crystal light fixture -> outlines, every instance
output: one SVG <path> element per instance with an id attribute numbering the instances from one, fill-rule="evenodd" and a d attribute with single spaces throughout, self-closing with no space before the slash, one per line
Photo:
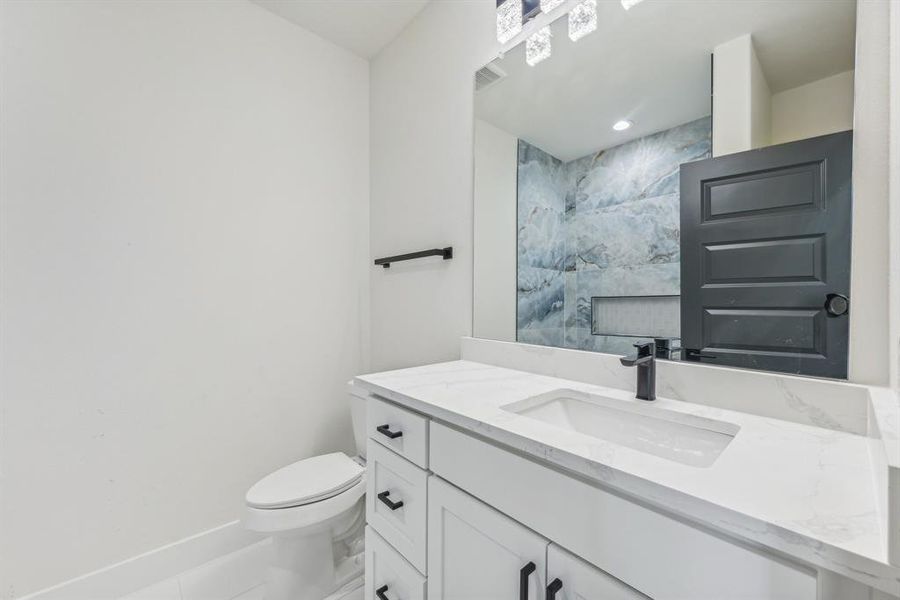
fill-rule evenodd
<path id="1" fill-rule="evenodd" d="M 643 1 L 644 0 L 621 0 L 621 4 L 625 10 L 629 10 L 629 9 Z"/>
<path id="2" fill-rule="evenodd" d="M 572 41 L 577 41 L 586 35 L 597 29 L 597 4 L 596 0 L 585 0 L 574 7 L 569 14 L 568 27 L 569 36 Z"/>
<path id="3" fill-rule="evenodd" d="M 549 26 L 545 26 L 530 36 L 526 40 L 526 63 L 530 66 L 534 66 L 540 62 L 550 57 L 551 53 L 551 40 L 552 34 Z"/>
<path id="4" fill-rule="evenodd" d="M 522 31 L 522 0 L 506 0 L 497 7 L 497 38 L 500 43 L 506 43 Z"/>
<path id="5" fill-rule="evenodd" d="M 566 0 L 540 0 L 540 4 L 541 12 L 548 13 L 556 8 L 562 4 Z M 624 2 L 627 0 L 621 0 Z M 633 2 L 634 0 L 628 0 Z"/>

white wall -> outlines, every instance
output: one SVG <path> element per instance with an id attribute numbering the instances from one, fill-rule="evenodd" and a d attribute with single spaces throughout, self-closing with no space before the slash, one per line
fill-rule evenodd
<path id="1" fill-rule="evenodd" d="M 751 95 L 750 118 L 750 148 L 760 148 L 771 144 L 772 114 L 772 95 L 765 74 L 759 61 L 751 39 L 750 46 L 750 91 Z"/>
<path id="2" fill-rule="evenodd" d="M 889 246 L 890 268 L 889 279 L 890 283 L 889 298 L 890 328 L 890 383 L 896 389 L 900 389 L 900 3 L 891 3 L 890 14 L 891 29 L 890 34 L 890 139 L 889 159 L 890 171 L 890 211 Z"/>
<path id="3" fill-rule="evenodd" d="M 518 169 L 518 138 L 480 119 L 476 119 L 474 138 L 474 292 L 473 335 L 484 338 L 505 341 L 515 341 L 517 330 L 517 191 Z"/>
<path id="4" fill-rule="evenodd" d="M 888 167 L 890 29 L 889 18 L 890 2 L 863 1 L 857 4 L 857 26 L 854 115 L 853 174 L 853 214 L 852 231 L 849 378 L 856 382 L 885 385 L 889 383 L 889 360 L 891 343 L 889 337 L 889 262 Z"/>
<path id="5" fill-rule="evenodd" d="M 455 259 L 446 262 L 438 259 L 396 264 L 389 269 L 371 269 L 371 292 L 372 370 L 378 370 L 458 358 L 460 337 L 472 332 L 472 280 L 473 73 L 496 55 L 495 4 L 482 1 L 432 1 L 371 64 L 371 257 L 449 245 L 454 245 Z"/>
<path id="6" fill-rule="evenodd" d="M 46 0 L 0 3 L 2 88 L 0 298 L 2 503 L 0 507 L 0 595 L 8 600 L 240 517 L 244 492 L 257 478 L 286 463 L 326 450 L 351 449 L 350 421 L 343 384 L 362 369 L 367 295 L 368 69 L 366 62 L 245 1 L 194 2 Z"/>
<path id="7" fill-rule="evenodd" d="M 719 156 L 752 149 L 768 145 L 770 137 L 771 117 L 771 96 L 768 84 L 756 54 L 751 35 L 747 34 L 714 47 L 713 74 L 713 156 Z"/>
<path id="8" fill-rule="evenodd" d="M 774 94 L 771 98 L 772 126 L 772 144 L 778 144 L 853 129 L 854 70 L 850 70 L 813 82 Z"/>

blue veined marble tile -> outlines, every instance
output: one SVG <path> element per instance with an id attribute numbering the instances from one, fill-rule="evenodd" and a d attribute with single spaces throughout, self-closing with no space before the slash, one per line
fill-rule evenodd
<path id="1" fill-rule="evenodd" d="M 568 168 L 573 172 L 568 179 L 576 181 L 575 211 L 595 209 L 645 198 L 678 193 L 680 164 L 709 157 L 710 151 L 710 118 L 704 118 L 629 142 L 571 162 Z"/>
<path id="2" fill-rule="evenodd" d="M 517 341 L 523 343 L 548 346 L 557 347 L 565 347 L 564 342 L 563 332 L 561 328 L 548 328 L 544 329 L 526 328 L 517 330 Z"/>
<path id="3" fill-rule="evenodd" d="M 579 295 L 588 298 L 594 296 L 638 296 L 661 295 L 680 295 L 680 263 L 667 263 L 613 267 L 602 269 L 585 269 L 577 272 L 577 290 Z"/>
<path id="4" fill-rule="evenodd" d="M 619 355 L 629 355 L 635 352 L 634 344 L 645 342 L 653 342 L 652 338 L 643 338 L 624 336 L 615 336 L 593 335 L 589 329 L 578 329 L 578 336 L 579 344 L 578 349 L 596 352 L 600 352 Z"/>
<path id="5" fill-rule="evenodd" d="M 588 211 L 578 211 L 575 218 L 570 220 L 567 230 L 568 237 L 567 250 L 570 255 L 565 264 L 573 264 L 577 270 L 591 267 L 600 268 L 678 262 L 680 258 L 680 210 L 678 193 L 665 196 L 641 200 Z"/>
<path id="6" fill-rule="evenodd" d="M 566 257 L 566 240 L 567 242 L 565 215 L 561 212 L 541 207 L 534 207 L 525 213 L 520 205 L 517 240 L 517 255 L 519 264 L 525 266 L 563 270 Z"/>
<path id="7" fill-rule="evenodd" d="M 578 348 L 577 331 L 577 279 L 578 273 L 573 270 L 564 272 L 565 281 L 564 302 L 564 346 L 571 348 Z"/>
<path id="8" fill-rule="evenodd" d="M 542 207 L 564 213 L 566 205 L 567 177 L 566 165 L 558 159 L 538 148 L 520 140 L 518 146 L 518 205 L 528 210 L 534 207 Z"/>
<path id="9" fill-rule="evenodd" d="M 591 334 L 591 296 L 672 295 L 680 294 L 680 210 L 678 194 L 679 165 L 710 156 L 710 120 L 705 118 L 564 164 L 540 149 L 521 141 L 519 145 L 518 258 L 518 339 L 524 342 L 618 353 L 629 352 L 636 338 L 617 336 L 596 336 Z"/>
<path id="10" fill-rule="evenodd" d="M 577 328 L 591 329 L 591 298 L 597 296 L 637 296 L 680 295 L 680 262 L 614 267 L 603 269 L 594 268 L 577 271 L 575 298 L 575 324 Z"/>
<path id="11" fill-rule="evenodd" d="M 517 218 L 518 222 L 517 249 L 519 265 L 562 270 L 566 254 L 565 250 L 566 170 L 562 162 L 538 148 L 520 140 L 519 145 Z"/>
<path id="12" fill-rule="evenodd" d="M 523 330 L 557 330 L 554 339 L 561 345 L 563 341 L 564 329 L 564 307 L 565 281 L 564 272 L 557 270 L 520 266 L 518 272 L 517 301 L 517 329 L 521 336 Z M 548 333 L 541 334 L 546 337 Z"/>

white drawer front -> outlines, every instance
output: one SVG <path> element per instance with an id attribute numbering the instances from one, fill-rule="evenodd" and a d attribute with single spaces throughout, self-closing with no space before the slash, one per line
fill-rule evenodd
<path id="1" fill-rule="evenodd" d="M 370 527 L 366 527 L 365 600 L 424 600 L 426 596 L 426 579 L 420 574 L 382 538 Z"/>
<path id="2" fill-rule="evenodd" d="M 426 572 L 427 481 L 428 473 L 371 440 L 368 445 L 366 510 L 368 524 L 372 527 L 422 573 Z"/>
<path id="3" fill-rule="evenodd" d="M 422 416 L 400 407 L 374 398 L 369 398 L 367 406 L 367 429 L 369 438 L 390 449 L 424 469 L 428 469 L 428 420 Z"/>

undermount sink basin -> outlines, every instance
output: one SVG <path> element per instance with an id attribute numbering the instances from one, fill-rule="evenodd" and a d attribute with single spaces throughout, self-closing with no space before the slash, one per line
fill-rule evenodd
<path id="1" fill-rule="evenodd" d="M 587 435 L 672 461 L 696 467 L 707 467 L 712 465 L 738 432 L 740 428 L 734 424 L 680 413 L 648 405 L 643 405 L 572 390 L 556 390 L 501 407 L 504 410 L 546 423 L 555 427 Z"/>

